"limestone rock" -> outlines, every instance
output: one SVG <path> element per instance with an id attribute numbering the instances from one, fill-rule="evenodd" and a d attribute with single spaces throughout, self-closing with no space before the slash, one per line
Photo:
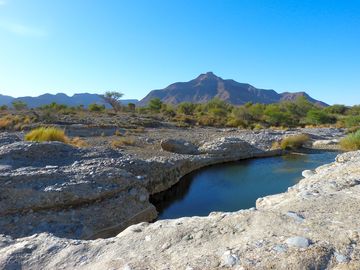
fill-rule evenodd
<path id="1" fill-rule="evenodd" d="M 315 176 L 315 172 L 311 170 L 305 170 L 302 172 L 302 176 L 306 178 L 309 177 L 313 176 L 314 174 Z"/>
<path id="2" fill-rule="evenodd" d="M 310 242 L 307 238 L 299 236 L 295 236 L 295 237 L 288 238 L 286 241 L 286 244 L 291 247 L 303 248 L 307 248 L 310 244 Z"/>
<path id="3" fill-rule="evenodd" d="M 247 154 L 253 153 L 255 149 L 256 148 L 252 146 L 247 142 L 239 138 L 235 137 L 221 137 L 221 138 L 206 142 L 199 148 L 199 150 L 202 154 L 219 155 L 229 155 L 227 154 L 235 155 L 240 153 Z"/>
<path id="4" fill-rule="evenodd" d="M 160 143 L 162 149 L 166 151 L 181 154 L 187 154 L 191 155 L 198 154 L 198 151 L 197 146 L 196 146 L 190 142 L 184 140 L 176 139 L 163 139 Z"/>
<path id="5" fill-rule="evenodd" d="M 156 210 L 148 201 L 149 194 L 143 185 L 135 176 L 120 168 L 124 158 L 119 154 L 110 153 L 106 150 L 94 149 L 80 149 L 58 142 L 37 143 L 15 142 L 0 147 L 0 165 L 4 167 L 0 171 L 0 192 L 1 196 L 0 205 L 0 232 L 16 237 L 20 237 L 40 232 L 49 232 L 62 237 L 81 238 L 91 238 L 107 234 L 107 231 L 120 231 L 129 225 L 146 219 L 150 220 L 156 218 Z"/>

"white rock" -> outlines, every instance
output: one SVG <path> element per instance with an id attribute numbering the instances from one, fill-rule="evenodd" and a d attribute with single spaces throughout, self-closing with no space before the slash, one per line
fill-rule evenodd
<path id="1" fill-rule="evenodd" d="M 307 248 L 310 244 L 310 243 L 309 239 L 299 236 L 294 236 L 296 237 L 291 237 L 286 240 L 286 244 L 291 247 L 303 248 Z"/>
<path id="2" fill-rule="evenodd" d="M 348 258 L 344 255 L 340 253 L 336 252 L 334 252 L 334 256 L 335 256 L 337 262 L 340 263 L 346 263 L 348 260 Z"/>
<path id="3" fill-rule="evenodd" d="M 233 266 L 239 263 L 239 259 L 237 255 L 231 253 L 231 251 L 227 250 L 229 251 L 224 252 L 223 256 L 222 257 L 224 265 L 229 266 Z"/>
<path id="4" fill-rule="evenodd" d="M 302 176 L 306 178 L 310 177 L 316 174 L 315 173 L 315 172 L 311 170 L 305 170 L 302 172 Z"/>

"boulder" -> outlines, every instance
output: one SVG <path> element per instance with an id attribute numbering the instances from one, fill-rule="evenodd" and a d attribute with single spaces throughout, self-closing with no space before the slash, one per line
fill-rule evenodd
<path id="1" fill-rule="evenodd" d="M 165 151 L 181 154 L 186 154 L 193 155 L 198 154 L 198 150 L 197 146 L 196 146 L 190 142 L 180 139 L 163 139 L 165 140 L 161 140 L 160 144 L 162 149 Z"/>

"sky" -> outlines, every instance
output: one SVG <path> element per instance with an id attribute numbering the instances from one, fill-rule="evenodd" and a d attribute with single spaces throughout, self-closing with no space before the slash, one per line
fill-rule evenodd
<path id="1" fill-rule="evenodd" d="M 210 71 L 223 78 L 251 84 L 258 88 L 273 89 L 278 92 L 291 91 L 306 91 L 313 97 L 331 104 L 360 104 L 360 0 L 189 0 L 0 0 L 0 94 L 15 96 L 35 96 L 46 93 L 101 93 L 111 90 L 123 92 L 125 98 L 143 98 L 150 90 L 163 88 L 174 82 L 191 80 L 200 74 Z"/>

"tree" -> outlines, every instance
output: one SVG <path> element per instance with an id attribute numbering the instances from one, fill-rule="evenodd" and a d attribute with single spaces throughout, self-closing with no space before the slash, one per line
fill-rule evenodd
<path id="1" fill-rule="evenodd" d="M 336 105 L 329 106 L 324 109 L 325 112 L 335 114 L 345 114 L 348 110 L 349 108 L 347 106 L 338 104 L 334 104 Z"/>
<path id="2" fill-rule="evenodd" d="M 267 123 L 274 126 L 279 126 L 283 125 L 286 126 L 290 126 L 294 124 L 294 120 L 289 112 L 283 111 L 281 109 L 278 104 L 271 104 L 266 107 L 266 108 L 264 112 L 265 118 Z"/>
<path id="3" fill-rule="evenodd" d="M 154 98 L 149 101 L 148 107 L 151 111 L 156 112 L 160 112 L 161 107 L 162 107 L 163 102 L 158 98 Z"/>
<path id="4" fill-rule="evenodd" d="M 27 104 L 24 102 L 20 100 L 16 100 L 12 102 L 12 106 L 17 110 L 23 110 L 27 108 Z"/>
<path id="5" fill-rule="evenodd" d="M 121 104 L 120 99 L 123 95 L 123 93 L 114 91 L 107 91 L 109 92 L 105 92 L 105 94 L 100 96 L 101 98 L 113 108 L 115 112 L 118 112 L 121 108 Z"/>

